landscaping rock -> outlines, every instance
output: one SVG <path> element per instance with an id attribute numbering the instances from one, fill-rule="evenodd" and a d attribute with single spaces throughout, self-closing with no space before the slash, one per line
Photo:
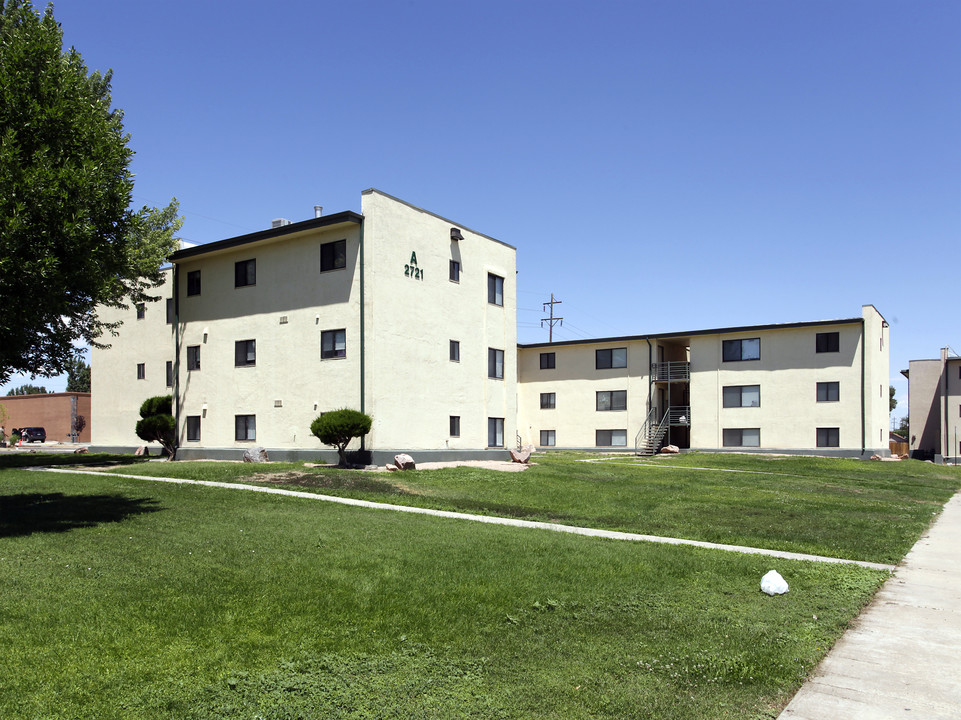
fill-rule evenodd
<path id="1" fill-rule="evenodd" d="M 255 447 L 245 450 L 243 457 L 243 461 L 246 462 L 259 463 L 268 462 L 268 458 L 267 451 L 262 447 Z"/>
<path id="2" fill-rule="evenodd" d="M 145 446 L 139 446 L 135 451 L 135 456 L 149 456 L 149 449 Z"/>
<path id="3" fill-rule="evenodd" d="M 870 460 L 875 461 L 879 461 L 882 459 L 880 455 L 875 454 L 870 457 Z"/>
<path id="4" fill-rule="evenodd" d="M 660 453 L 665 454 L 679 454 L 680 450 L 677 446 L 673 445 L 667 445 L 661 448 Z"/>
<path id="5" fill-rule="evenodd" d="M 523 451 L 519 452 L 517 451 L 511 450 L 509 451 L 512 462 L 525 464 L 529 464 L 530 451 Z"/>
<path id="6" fill-rule="evenodd" d="M 401 470 L 415 470 L 416 466 L 413 458 L 406 454 L 399 454 L 394 456 L 394 462 L 397 468 Z"/>
<path id="7" fill-rule="evenodd" d="M 385 464 L 385 469 L 390 472 L 396 472 L 400 470 L 401 469 L 396 466 L 391 464 L 387 464 L 386 466 Z"/>
<path id="8" fill-rule="evenodd" d="M 74 450 L 74 454 L 84 454 L 89 452 L 87 451 L 89 451 L 87 447 L 81 447 Z"/>

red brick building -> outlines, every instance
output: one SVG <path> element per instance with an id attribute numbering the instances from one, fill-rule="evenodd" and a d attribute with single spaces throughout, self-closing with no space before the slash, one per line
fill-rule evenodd
<path id="1" fill-rule="evenodd" d="M 91 436 L 91 393 L 65 393 L 55 393 L 0 397 L 0 404 L 5 408 L 8 417 L 3 424 L 7 438 L 13 428 L 30 427 L 45 427 L 48 443 L 56 442 L 65 443 L 71 442 L 71 423 L 78 416 L 82 416 L 86 421 L 85 427 L 79 434 L 77 441 L 81 443 L 89 443 Z"/>

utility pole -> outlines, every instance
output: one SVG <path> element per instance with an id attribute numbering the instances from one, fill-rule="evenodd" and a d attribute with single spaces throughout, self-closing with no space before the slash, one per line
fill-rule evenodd
<path id="1" fill-rule="evenodd" d="M 551 301 L 543 303 L 543 309 L 546 313 L 548 306 L 550 306 L 550 317 L 541 319 L 541 327 L 543 327 L 545 322 L 549 323 L 549 341 L 552 342 L 553 338 L 553 328 L 556 322 L 563 326 L 563 317 L 554 317 L 554 305 L 563 302 L 554 298 L 553 293 L 551 293 Z"/>

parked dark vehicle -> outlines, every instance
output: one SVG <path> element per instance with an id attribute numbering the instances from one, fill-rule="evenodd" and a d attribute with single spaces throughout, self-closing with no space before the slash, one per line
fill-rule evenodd
<path id="1" fill-rule="evenodd" d="M 24 442 L 30 443 L 35 441 L 42 442 L 46 442 L 46 435 L 45 428 L 41 427 L 26 427 L 21 429 L 21 436 Z"/>

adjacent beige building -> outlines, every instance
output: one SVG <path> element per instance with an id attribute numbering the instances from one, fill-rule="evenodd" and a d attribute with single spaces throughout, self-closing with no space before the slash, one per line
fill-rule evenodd
<path id="1" fill-rule="evenodd" d="M 514 444 L 516 433 L 516 263 L 514 247 L 373 189 L 362 193 L 362 213 L 343 212 L 294 223 L 276 221 L 270 230 L 176 251 L 159 302 L 126 311 L 103 310 L 103 319 L 123 323 L 109 350 L 92 351 L 94 445 L 124 449 L 141 443 L 134 433 L 140 402 L 154 395 L 174 393 L 182 456 L 237 457 L 237 450 L 255 445 L 268 447 L 272 459 L 331 451 L 310 434 L 310 424 L 320 413 L 348 406 L 370 414 L 375 422 L 363 445 L 379 461 L 405 450 L 482 457 Z"/>
<path id="2" fill-rule="evenodd" d="M 743 327 L 579 341 L 520 345 L 518 353 L 519 434 L 523 442 L 541 447 L 633 450 L 646 455 L 664 444 L 700 450 L 782 451 L 855 456 L 888 453 L 888 324 L 873 306 L 865 305 L 861 317 L 829 321 Z"/>
<path id="3" fill-rule="evenodd" d="M 864 306 L 861 317 L 831 321 L 743 327 L 518 346 L 516 336 L 516 253 L 513 247 L 374 189 L 362 193 L 361 213 L 347 211 L 295 223 L 277 219 L 271 229 L 175 252 L 158 302 L 125 311 L 103 309 L 102 319 L 121 324 L 109 350 L 92 350 L 93 444 L 105 449 L 128 449 L 141 443 L 134 433 L 141 401 L 170 392 L 175 398 L 181 456 L 237 458 L 244 447 L 266 446 L 272 458 L 334 456 L 308 430 L 321 412 L 348 407 L 368 413 L 374 421 L 371 433 L 357 446 L 381 463 L 399 452 L 413 452 L 418 459 L 503 457 L 503 449 L 529 444 L 542 448 L 591 448 L 649 453 L 667 443 L 704 450 L 770 450 L 858 456 L 888 452 L 888 325 L 873 306 Z"/>
<path id="4" fill-rule="evenodd" d="M 961 455 L 961 357 L 951 355 L 948 348 L 943 348 L 938 359 L 911 360 L 908 369 L 901 371 L 909 380 L 909 445 L 911 456 L 915 458 L 957 463 Z"/>

